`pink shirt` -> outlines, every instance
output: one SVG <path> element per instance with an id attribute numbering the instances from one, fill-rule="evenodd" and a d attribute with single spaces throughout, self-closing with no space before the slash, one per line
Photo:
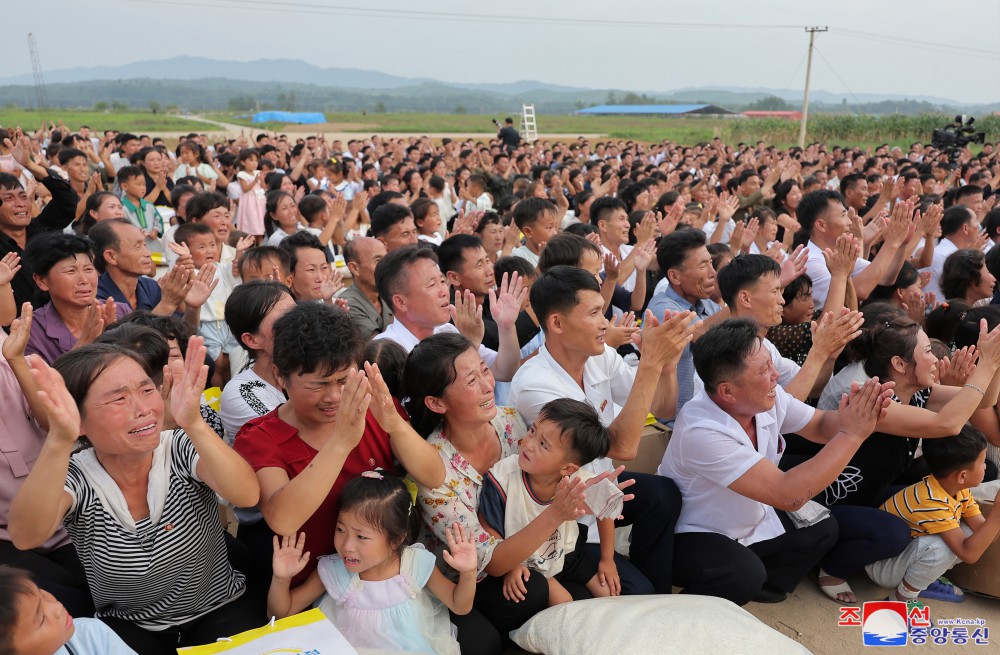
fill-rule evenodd
<path id="1" fill-rule="evenodd" d="M 10 504 L 26 478 L 38 456 L 46 435 L 36 424 L 14 374 L 6 360 L 0 357 L 0 405 L 3 409 L 0 413 L 0 539 L 11 541 L 7 528 Z M 39 550 L 46 551 L 65 545 L 71 540 L 61 526 L 57 531 Z M 0 345 L 7 337 L 6 333 L 0 329 Z"/>

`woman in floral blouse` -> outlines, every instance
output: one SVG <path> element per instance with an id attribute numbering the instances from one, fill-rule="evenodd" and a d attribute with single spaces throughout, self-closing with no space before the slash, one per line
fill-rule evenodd
<path id="1" fill-rule="evenodd" d="M 433 490 L 418 484 L 418 507 L 424 522 L 423 540 L 439 557 L 444 544 L 446 527 L 456 522 L 471 532 L 477 548 L 479 579 L 473 612 L 466 616 L 451 616 L 459 631 L 458 638 L 463 652 L 498 653 L 503 649 L 501 637 L 547 607 L 547 583 L 542 575 L 534 575 L 525 580 L 516 598 L 505 599 L 503 578 L 487 577 L 484 571 L 496 548 L 527 549 L 525 557 L 541 543 L 532 543 L 531 526 L 504 540 L 492 538 L 481 526 L 477 514 L 483 476 L 500 459 L 516 453 L 527 427 L 514 408 L 497 407 L 494 402 L 494 377 L 473 344 L 460 334 L 435 334 L 421 341 L 408 356 L 403 378 L 404 393 L 409 396 L 407 408 L 415 429 L 437 449 L 445 464 L 445 483 Z M 569 498 L 560 498 L 558 491 L 555 502 L 577 502 Z"/>

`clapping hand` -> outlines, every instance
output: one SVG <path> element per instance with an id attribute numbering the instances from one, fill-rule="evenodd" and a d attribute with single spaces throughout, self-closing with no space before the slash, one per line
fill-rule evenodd
<path id="1" fill-rule="evenodd" d="M 68 391 L 61 375 L 37 355 L 30 355 L 27 360 L 38 387 L 37 395 L 46 412 L 49 425 L 48 437 L 65 445 L 73 444 L 81 435 L 81 419 L 77 403 Z"/>
<path id="2" fill-rule="evenodd" d="M 888 408 L 892 401 L 894 382 L 888 382 L 881 385 L 877 377 L 872 377 L 861 386 L 856 382 L 852 383 L 850 394 L 843 394 L 838 411 L 840 418 L 840 431 L 862 440 L 867 439 L 875 429 L 877 421 L 885 417 Z"/>

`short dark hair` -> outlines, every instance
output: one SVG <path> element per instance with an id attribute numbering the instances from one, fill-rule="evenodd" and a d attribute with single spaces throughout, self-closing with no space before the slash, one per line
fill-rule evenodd
<path id="1" fill-rule="evenodd" d="M 429 249 L 420 247 L 416 245 L 408 245 L 390 252 L 377 264 L 374 274 L 376 287 L 382 301 L 391 309 L 395 310 L 391 299 L 395 294 L 403 292 L 409 288 L 409 269 L 417 262 L 422 259 L 428 259 L 438 265 L 438 259 L 435 253 Z"/>
<path id="2" fill-rule="evenodd" d="M 805 194 L 800 201 L 796 213 L 796 219 L 800 225 L 800 231 L 807 236 L 811 235 L 816 220 L 827 210 L 832 200 L 844 205 L 844 198 L 840 193 L 827 189 L 819 189 Z"/>
<path id="3" fill-rule="evenodd" d="M 133 224 L 125 219 L 109 219 L 95 223 L 89 230 L 87 235 L 92 242 L 95 266 L 102 274 L 107 266 L 103 254 L 106 249 L 111 249 L 119 253 L 121 246 L 120 239 L 115 226 L 120 225 L 132 226 Z"/>
<path id="4" fill-rule="evenodd" d="M 275 246 L 261 245 L 252 247 L 246 250 L 238 261 L 238 267 L 241 277 L 244 275 L 244 267 L 248 265 L 252 265 L 262 269 L 266 260 L 270 258 L 278 259 L 280 266 L 284 269 L 281 273 L 286 273 L 291 272 L 291 256 L 288 250 Z"/>
<path id="5" fill-rule="evenodd" d="M 943 212 L 941 220 L 941 234 L 943 239 L 959 231 L 962 227 L 975 217 L 973 210 L 964 205 L 954 205 Z"/>
<path id="6" fill-rule="evenodd" d="M 301 230 L 283 239 L 279 244 L 279 248 L 285 251 L 289 256 L 289 272 L 294 274 L 298 259 L 297 254 L 299 249 L 308 248 L 314 249 L 322 252 L 326 256 L 326 249 L 315 235 L 305 230 Z"/>
<path id="7" fill-rule="evenodd" d="M 182 354 L 186 353 L 189 339 L 194 335 L 192 328 L 175 314 L 167 316 L 153 314 L 145 310 L 137 310 L 126 315 L 111 325 L 108 329 L 127 324 L 132 324 L 152 328 L 167 340 L 176 340 Z"/>
<path id="8" fill-rule="evenodd" d="M 602 220 L 606 220 L 612 213 L 618 210 L 627 210 L 625 202 L 620 199 L 613 196 L 604 196 L 594 201 L 591 206 L 590 211 L 591 222 L 595 225 Z"/>
<path id="9" fill-rule="evenodd" d="M 253 358 L 256 353 L 242 341 L 241 334 L 258 332 L 263 321 L 284 295 L 294 298 L 290 288 L 278 282 L 263 280 L 254 280 L 235 287 L 226 302 L 224 311 L 226 324 L 241 347 Z"/>
<path id="10" fill-rule="evenodd" d="M 377 238 L 385 233 L 395 225 L 402 222 L 408 218 L 412 218 L 413 215 L 409 207 L 393 203 L 389 203 L 381 206 L 372 214 L 369 231 L 370 235 Z"/>
<path id="11" fill-rule="evenodd" d="M 660 239 L 657 245 L 656 257 L 662 275 L 666 276 L 668 270 L 682 267 L 689 256 L 690 252 L 706 246 L 707 238 L 703 230 L 693 229 L 680 229 L 675 231 Z"/>
<path id="12" fill-rule="evenodd" d="M 547 402 L 541 409 L 535 422 L 551 421 L 557 426 L 563 439 L 575 458 L 574 464 L 582 466 L 607 455 L 611 444 L 610 430 L 603 424 L 597 412 L 590 403 L 567 398 L 561 398 Z"/>
<path id="13" fill-rule="evenodd" d="M 471 250 L 477 251 L 483 247 L 482 241 L 479 237 L 467 234 L 456 234 L 442 241 L 436 251 L 438 262 L 442 272 L 457 271 L 464 265 L 466 251 Z"/>
<path id="14" fill-rule="evenodd" d="M 186 208 L 187 220 L 190 221 L 199 219 L 214 209 L 222 207 L 228 209 L 230 205 L 229 199 L 224 195 L 215 191 L 208 191 L 197 194 L 189 200 Z"/>
<path id="15" fill-rule="evenodd" d="M 116 177 L 118 183 L 122 184 L 131 179 L 138 177 L 144 177 L 144 171 L 138 166 L 129 165 L 123 167 L 117 172 Z"/>
<path id="16" fill-rule="evenodd" d="M 169 347 L 166 337 L 155 329 L 132 322 L 122 322 L 111 326 L 95 339 L 93 343 L 118 344 L 131 349 L 147 364 L 146 368 L 150 371 L 152 379 L 159 384 L 163 378 L 163 370 L 169 360 Z"/>
<path id="17" fill-rule="evenodd" d="M 537 222 L 543 213 L 551 212 L 555 213 L 557 209 L 555 204 L 546 199 L 531 197 L 522 200 L 514 207 L 513 220 L 519 229 L 523 230 L 525 227 L 530 226 Z"/>
<path id="18" fill-rule="evenodd" d="M 175 242 L 187 245 L 189 240 L 196 235 L 214 235 L 212 230 L 207 224 L 188 222 L 178 226 L 174 233 L 174 238 Z"/>
<path id="19" fill-rule="evenodd" d="M 862 181 L 866 181 L 866 178 L 860 173 L 850 173 L 840 180 L 839 189 L 841 194 L 845 195 L 847 191 L 851 189 Z"/>
<path id="20" fill-rule="evenodd" d="M 985 256 L 981 250 L 967 249 L 959 249 L 948 256 L 944 262 L 939 281 L 939 285 L 944 299 L 959 298 L 964 299 L 969 288 L 980 283 L 982 267 L 985 263 Z"/>
<path id="21" fill-rule="evenodd" d="M 579 302 L 578 292 L 588 290 L 600 293 L 600 286 L 593 275 L 576 266 L 560 265 L 548 269 L 535 280 L 530 289 L 530 304 L 543 331 L 547 331 L 547 318 L 552 314 L 569 310 L 576 306 Z"/>
<path id="22" fill-rule="evenodd" d="M 603 252 L 597 245 L 583 237 L 573 233 L 563 232 L 555 235 L 548 241 L 539 258 L 538 269 L 543 272 L 555 266 L 571 266 L 578 267 L 584 252 L 589 250 L 601 257 Z"/>
<path id="23" fill-rule="evenodd" d="M 497 259 L 494 265 L 494 276 L 496 280 L 502 280 L 504 275 L 511 277 L 514 272 L 518 273 L 522 278 L 527 277 L 534 279 L 538 274 L 538 270 L 522 257 L 514 256 L 505 256 Z"/>
<path id="24" fill-rule="evenodd" d="M 28 571 L 0 564 L 0 653 L 14 653 L 13 642 L 14 633 L 21 616 L 19 612 L 21 598 L 32 593 L 33 581 Z"/>
<path id="25" fill-rule="evenodd" d="M 307 222 L 311 222 L 316 215 L 327 209 L 327 205 L 325 199 L 319 196 L 313 195 L 305 195 L 299 202 L 298 207 L 298 211 Z"/>
<path id="26" fill-rule="evenodd" d="M 709 329 L 692 347 L 692 354 L 694 366 L 707 391 L 714 392 L 721 382 L 729 381 L 743 372 L 746 366 L 746 360 L 755 348 L 762 345 L 756 321 L 745 318 L 734 318 L 725 320 Z"/>
<path id="27" fill-rule="evenodd" d="M 932 475 L 939 479 L 957 471 L 970 468 L 989 444 L 982 432 L 971 424 L 966 423 L 958 434 L 950 437 L 923 440 L 922 445 L 924 458 Z"/>
<path id="28" fill-rule="evenodd" d="M 781 269 L 775 260 L 768 256 L 755 254 L 749 254 L 736 256 L 726 266 L 719 270 L 717 282 L 722 299 L 727 305 L 731 306 L 735 303 L 736 295 L 742 290 L 755 284 L 765 275 L 769 273 L 780 276 Z"/>
<path id="29" fill-rule="evenodd" d="M 64 166 L 71 160 L 75 158 L 82 157 L 86 159 L 87 155 L 82 151 L 78 149 L 70 147 L 65 147 L 58 152 L 58 161 L 60 166 Z"/>
<path id="30" fill-rule="evenodd" d="M 364 339 L 344 310 L 322 303 L 306 302 L 298 304 L 283 315 L 274 324 L 274 339 L 272 360 L 278 373 L 286 378 L 294 374 L 308 374 L 316 372 L 326 376 L 351 366 L 360 367 L 363 363 Z"/>
<path id="31" fill-rule="evenodd" d="M 59 231 L 49 231 L 39 234 L 29 241 L 26 248 L 22 259 L 31 263 L 32 270 L 35 275 L 46 276 L 58 262 L 68 258 L 73 258 L 77 255 L 84 254 L 93 261 L 92 241 L 88 238 L 74 234 L 69 234 Z"/>

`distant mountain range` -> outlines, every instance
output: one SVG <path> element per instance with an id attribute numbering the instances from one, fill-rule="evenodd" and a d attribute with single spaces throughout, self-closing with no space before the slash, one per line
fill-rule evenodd
<path id="1" fill-rule="evenodd" d="M 664 91 L 578 88 L 531 80 L 504 83 L 473 84 L 396 76 L 371 70 L 320 67 L 300 60 L 265 59 L 249 62 L 226 61 L 187 56 L 110 66 L 78 67 L 44 72 L 50 103 L 59 107 L 88 107 L 98 102 L 116 100 L 132 106 L 145 107 L 150 101 L 192 109 L 234 109 L 245 105 L 329 111 L 464 111 L 477 114 L 508 110 L 522 102 L 535 103 L 539 113 L 562 113 L 614 99 L 626 103 L 630 97 L 641 97 L 643 102 L 708 103 L 738 110 L 773 95 L 796 107 L 801 101 L 801 90 L 763 88 L 701 87 Z M 929 111 L 983 113 L 1000 110 L 1000 103 L 974 106 L 938 96 L 874 94 L 843 95 L 814 89 L 809 100 L 816 111 L 858 111 L 874 113 L 917 113 Z M 25 74 L 0 78 L 0 102 L 31 106 L 33 76 Z"/>

